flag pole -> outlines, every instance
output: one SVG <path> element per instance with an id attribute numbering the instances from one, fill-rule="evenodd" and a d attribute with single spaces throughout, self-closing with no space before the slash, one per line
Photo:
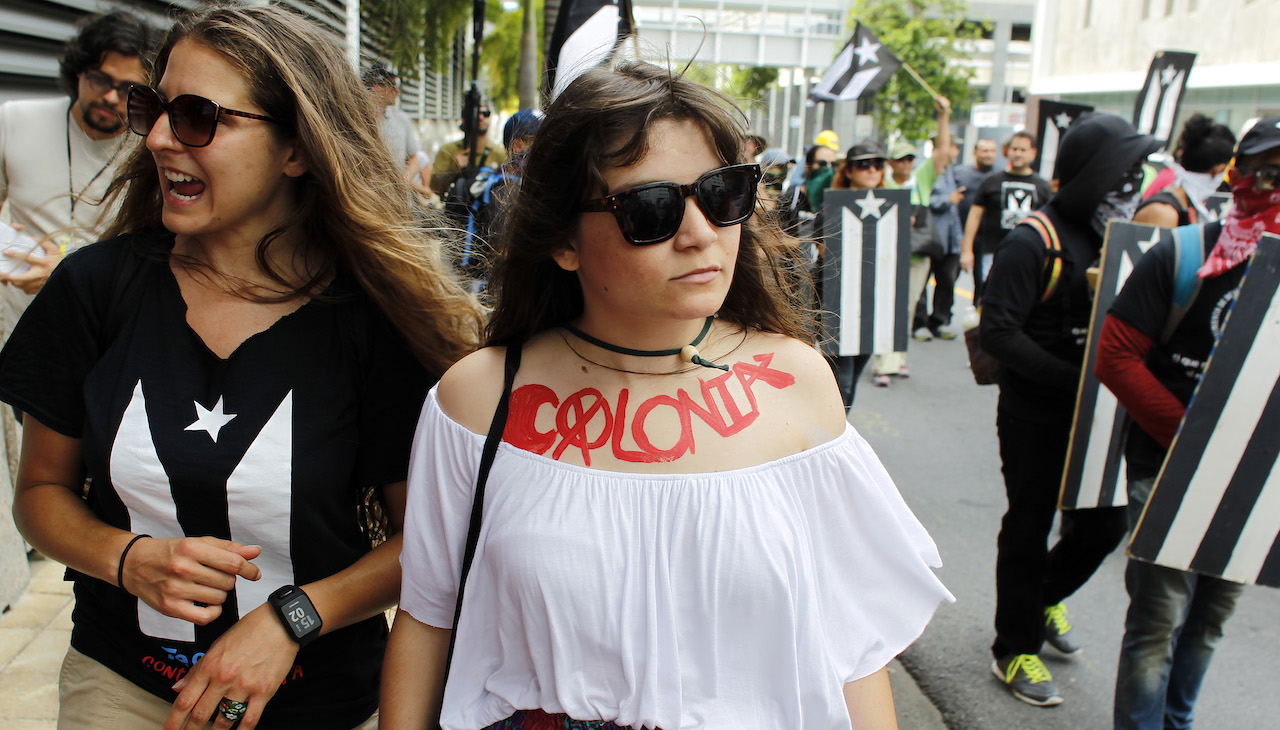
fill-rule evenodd
<path id="1" fill-rule="evenodd" d="M 909 64 L 902 60 L 901 65 L 935 100 L 942 99 L 941 95 L 932 88 Z"/>

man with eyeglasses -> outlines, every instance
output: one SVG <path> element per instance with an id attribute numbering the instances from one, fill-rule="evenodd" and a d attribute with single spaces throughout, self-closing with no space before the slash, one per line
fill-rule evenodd
<path id="1" fill-rule="evenodd" d="M 432 163 L 430 186 L 432 190 L 441 195 L 445 194 L 451 185 L 468 165 L 470 152 L 464 138 L 444 145 L 438 151 Z M 491 111 L 487 104 L 481 102 L 479 113 L 479 123 L 476 132 L 476 143 L 479 149 L 476 159 L 477 169 L 485 167 L 498 167 L 507 162 L 508 156 L 503 146 L 489 142 L 488 133 L 491 123 Z M 458 125 L 465 130 L 465 119 Z"/>
<path id="2" fill-rule="evenodd" d="M 127 91 L 134 84 L 147 84 L 148 71 L 159 34 L 139 18 L 122 10 L 90 19 L 67 44 L 60 66 L 60 78 L 70 97 L 11 101 L 0 106 L 0 203 L 5 207 L 5 219 L 42 244 L 26 266 L 22 265 L 3 278 L 5 306 L 0 319 L 0 337 L 7 339 L 8 330 L 66 252 L 93 240 L 107 216 L 101 203 L 118 165 L 124 160 L 129 142 L 125 120 Z"/>
<path id="3" fill-rule="evenodd" d="M 1100 339 L 1096 370 L 1098 380 L 1109 388 L 1132 418 L 1126 444 L 1129 526 L 1136 525 L 1243 279 L 1249 261 L 1263 233 L 1280 234 L 1280 115 L 1258 121 L 1240 141 L 1229 177 L 1234 204 L 1222 221 L 1201 225 L 1199 259 L 1205 261 L 1195 275 L 1195 291 L 1176 326 L 1170 328 L 1172 302 L 1177 291 L 1179 249 L 1170 233 L 1140 259 L 1107 313 Z M 1191 727 L 1195 702 L 1216 646 L 1245 586 L 1211 576 L 1165 567 L 1130 558 L 1126 564 L 1125 585 L 1130 598 L 1115 687 L 1114 726 L 1117 730 L 1143 730 Z"/>

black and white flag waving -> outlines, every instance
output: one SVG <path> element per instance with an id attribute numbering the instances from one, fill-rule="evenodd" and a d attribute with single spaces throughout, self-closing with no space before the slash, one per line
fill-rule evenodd
<path id="1" fill-rule="evenodd" d="M 852 355 L 906 351 L 908 336 L 908 290 L 910 247 L 910 192 L 906 190 L 866 190 L 828 189 L 825 194 L 823 210 L 825 238 L 825 248 L 821 280 L 824 339 L 824 351 L 832 355 Z"/>
<path id="2" fill-rule="evenodd" d="M 1077 402 L 1060 493 L 1060 509 L 1077 509 L 1127 505 L 1127 492 L 1122 486 L 1124 477 L 1122 466 L 1127 417 L 1123 408 L 1111 391 L 1101 385 L 1094 375 L 1102 324 L 1112 303 L 1141 257 L 1159 242 L 1163 229 L 1114 219 L 1108 224 L 1102 257 L 1102 265 L 1096 290 Z"/>
<path id="3" fill-rule="evenodd" d="M 1151 135 L 1167 144 L 1172 139 L 1173 127 L 1187 82 L 1196 57 L 1195 53 L 1172 51 L 1157 51 L 1150 65 L 1145 83 L 1136 100 L 1133 122 L 1138 132 Z"/>
<path id="4" fill-rule="evenodd" d="M 630 0 L 561 0 L 547 55 L 547 86 L 553 100 L 580 74 L 609 58 L 622 41 L 634 32 Z"/>
<path id="5" fill-rule="evenodd" d="M 1280 475 L 1276 462 L 1280 444 L 1280 238 L 1264 234 L 1243 281 L 1219 341 L 1213 351 L 1128 549 L 1131 556 L 1158 564 L 1241 582 L 1280 587 Z"/>
<path id="6" fill-rule="evenodd" d="M 1037 123 L 1037 137 L 1040 149 L 1033 163 L 1036 173 L 1047 179 L 1053 177 L 1059 143 L 1068 128 L 1084 113 L 1095 110 L 1093 106 L 1041 99 L 1038 104 Z"/>
<path id="7" fill-rule="evenodd" d="M 851 39 L 844 47 L 824 74 L 821 80 L 812 90 L 809 97 L 810 102 L 855 100 L 872 94 L 883 86 L 897 69 L 902 65 L 900 60 L 869 30 L 859 22 Z"/>

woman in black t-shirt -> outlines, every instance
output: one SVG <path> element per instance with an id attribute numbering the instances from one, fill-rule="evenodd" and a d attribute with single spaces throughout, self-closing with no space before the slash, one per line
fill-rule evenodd
<path id="1" fill-rule="evenodd" d="M 60 686 L 60 727 L 101 726 L 108 714 L 122 727 L 238 726 L 351 728 L 376 725 L 378 671 L 387 631 L 381 612 L 397 600 L 398 554 L 410 439 L 426 388 L 477 340 L 479 309 L 442 266 L 438 244 L 415 226 L 408 189 L 378 135 L 374 108 L 337 42 L 312 22 L 278 7 L 213 7 L 179 18 L 158 54 L 151 86 L 129 92 L 129 128 L 146 138 L 115 183 L 122 210 L 108 240 L 73 254 L 59 267 L 0 355 L 0 398 L 25 412 L 25 440 L 13 513 L 31 544 L 71 568 L 76 584 L 74 627 Z M 368 493 L 380 495 L 392 538 L 371 549 L 359 510 Z"/>

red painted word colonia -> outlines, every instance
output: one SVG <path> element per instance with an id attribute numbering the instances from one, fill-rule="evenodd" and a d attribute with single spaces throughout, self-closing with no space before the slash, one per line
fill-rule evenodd
<path id="1" fill-rule="evenodd" d="M 753 362 L 736 362 L 729 372 L 709 380 L 699 378 L 700 392 L 697 398 L 681 387 L 674 396 L 656 395 L 632 406 L 629 402 L 629 390 L 623 387 L 612 404 L 597 388 L 584 388 L 561 400 L 551 388 L 538 384 L 523 385 L 512 392 L 504 440 L 522 449 L 559 460 L 568 449 L 581 452 L 583 464 L 590 466 L 592 450 L 608 447 L 617 460 L 638 463 L 670 462 L 688 453 L 696 453 L 692 418 L 697 417 L 721 436 L 730 436 L 743 430 L 759 417 L 759 408 L 753 389 L 762 382 L 778 390 L 794 385 L 794 375 L 770 367 L 773 353 L 754 355 Z M 655 445 L 646 430 L 646 422 L 656 409 L 671 409 L 678 418 L 679 434 L 673 446 Z M 537 419 L 543 408 L 555 409 L 554 429 L 545 431 L 538 430 Z M 623 443 L 629 434 L 633 449 Z"/>

